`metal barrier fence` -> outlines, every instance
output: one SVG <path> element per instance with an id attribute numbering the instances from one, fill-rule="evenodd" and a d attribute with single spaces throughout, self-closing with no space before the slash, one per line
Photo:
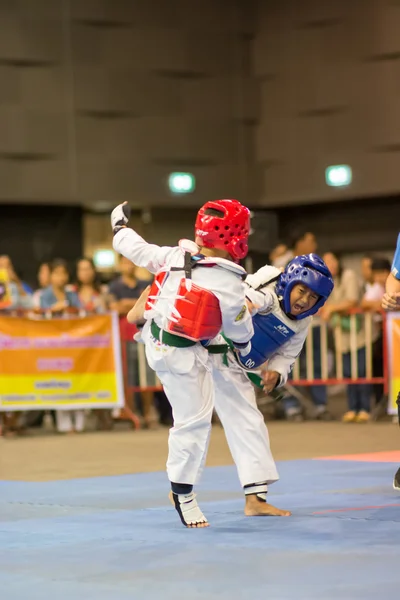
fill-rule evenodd
<path id="1" fill-rule="evenodd" d="M 388 393 L 388 370 L 386 328 L 386 316 L 384 312 L 375 313 L 371 312 L 365 312 L 356 309 L 348 312 L 340 318 L 335 319 L 333 324 L 316 321 L 307 337 L 303 351 L 294 366 L 291 384 L 297 386 L 351 384 L 382 384 L 384 388 L 384 394 Z M 381 369 L 378 368 L 381 354 Z"/>
<path id="2" fill-rule="evenodd" d="M 351 384 L 359 384 L 366 383 L 383 385 L 385 395 L 388 390 L 388 372 L 387 349 L 384 313 L 373 313 L 354 310 L 336 320 L 333 325 L 316 320 L 308 336 L 303 350 L 294 367 L 289 387 L 296 386 Z M 154 392 L 161 391 L 162 387 L 154 372 L 147 366 L 144 345 L 134 341 L 133 337 L 137 331 L 136 326 L 129 324 L 123 316 L 120 320 L 120 332 L 125 398 L 125 405 L 118 418 L 130 420 L 135 428 L 140 428 L 140 420 L 137 415 L 135 394 L 140 393 L 144 412 L 152 405 Z M 22 316 L 34 319 L 53 318 L 52 312 L 35 309 L 27 310 L 0 311 L 10 317 Z M 79 316 L 84 318 L 90 314 L 82 310 L 68 309 L 63 312 L 62 317 L 66 318 Z M 381 345 L 381 369 L 375 367 L 380 362 L 375 360 L 376 348 Z"/>
<path id="3" fill-rule="evenodd" d="M 332 325 L 315 320 L 301 354 L 295 363 L 290 383 L 295 386 L 354 384 L 372 383 L 384 385 L 384 393 L 388 392 L 388 373 L 385 314 L 352 310 Z M 154 373 L 147 366 L 143 344 L 132 343 L 136 345 L 137 376 L 136 385 L 128 384 L 128 389 L 132 392 L 145 390 L 154 391 L 162 389 Z M 125 344 L 131 344 L 136 328 L 130 324 L 125 324 L 121 321 L 121 338 Z M 376 368 L 379 358 L 375 360 L 380 345 L 382 369 Z"/>

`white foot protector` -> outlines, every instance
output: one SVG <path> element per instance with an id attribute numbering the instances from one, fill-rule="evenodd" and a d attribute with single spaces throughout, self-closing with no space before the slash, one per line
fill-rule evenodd
<path id="1" fill-rule="evenodd" d="M 171 493 L 172 498 L 171 499 L 177 511 L 184 526 L 191 528 L 195 528 L 199 525 L 209 524 L 208 522 L 198 505 L 195 494 L 192 492 L 189 494 L 179 494 Z"/>

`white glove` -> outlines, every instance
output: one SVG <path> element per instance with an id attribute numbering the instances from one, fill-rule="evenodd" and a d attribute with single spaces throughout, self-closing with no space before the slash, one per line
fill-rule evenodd
<path id="1" fill-rule="evenodd" d="M 114 208 L 111 214 L 111 226 L 115 235 L 122 227 L 126 226 L 129 220 L 130 214 L 130 209 L 127 202 L 123 203 Z"/>

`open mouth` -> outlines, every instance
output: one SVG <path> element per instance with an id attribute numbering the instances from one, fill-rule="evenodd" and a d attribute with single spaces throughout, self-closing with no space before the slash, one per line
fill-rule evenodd
<path id="1" fill-rule="evenodd" d="M 300 312 L 304 310 L 304 306 L 301 305 L 296 303 L 297 304 L 294 304 L 293 308 L 295 311 L 296 312 Z"/>

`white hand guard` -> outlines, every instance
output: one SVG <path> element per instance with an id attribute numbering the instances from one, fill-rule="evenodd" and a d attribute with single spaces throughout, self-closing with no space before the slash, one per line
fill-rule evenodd
<path id="1" fill-rule="evenodd" d="M 114 234 L 118 232 L 122 226 L 126 226 L 129 220 L 130 214 L 130 209 L 126 201 L 112 210 L 111 217 L 111 226 L 113 230 Z"/>

